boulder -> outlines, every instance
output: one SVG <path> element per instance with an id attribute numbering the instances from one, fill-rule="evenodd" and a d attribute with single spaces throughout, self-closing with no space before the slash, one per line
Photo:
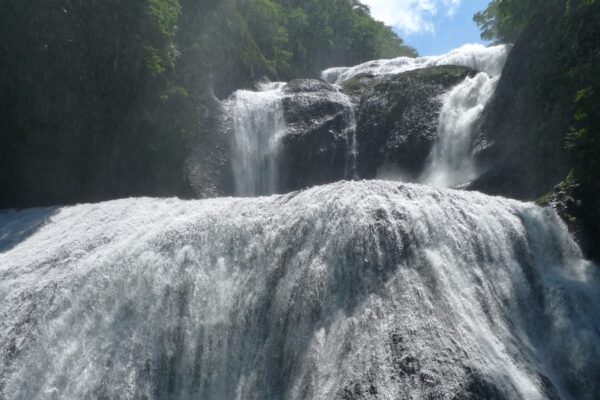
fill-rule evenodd
<path id="1" fill-rule="evenodd" d="M 406 72 L 393 76 L 381 78 L 360 75 L 344 83 L 344 89 L 357 103 L 357 131 L 358 153 L 357 169 L 359 177 L 369 179 L 376 177 L 380 169 L 385 166 L 401 172 L 405 179 L 415 179 L 422 173 L 437 136 L 437 124 L 442 105 L 442 95 L 469 76 L 475 75 L 475 71 L 465 67 L 453 66 L 437 66 L 428 68 Z"/>
<path id="2" fill-rule="evenodd" d="M 283 99 L 284 116 L 288 127 L 285 135 L 281 138 L 279 156 L 279 179 L 278 188 L 280 192 L 287 192 L 303 188 L 337 181 L 351 177 L 351 141 L 354 134 L 354 112 L 349 98 L 333 86 L 321 80 L 294 80 L 282 89 L 286 95 Z"/>

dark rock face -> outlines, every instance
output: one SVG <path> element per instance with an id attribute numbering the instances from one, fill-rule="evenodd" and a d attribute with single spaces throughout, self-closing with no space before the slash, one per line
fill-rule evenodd
<path id="1" fill-rule="evenodd" d="M 317 80 L 296 80 L 289 83 L 283 90 L 290 95 L 283 99 L 284 114 L 288 127 L 287 133 L 281 140 L 281 148 L 279 156 L 279 191 L 287 192 L 311 186 L 333 182 L 350 177 L 350 149 L 353 132 L 353 108 L 347 97 L 330 84 Z"/>
<path id="2" fill-rule="evenodd" d="M 566 137 L 573 113 L 572 100 L 568 87 L 562 87 L 560 80 L 562 66 L 555 52 L 549 52 L 541 47 L 547 33 L 535 23 L 523 32 L 510 53 L 494 96 L 486 108 L 476 131 L 475 148 L 475 159 L 478 167 L 486 172 L 470 186 L 471 189 L 493 194 L 527 200 L 534 199 L 552 190 L 555 185 L 566 177 L 571 167 L 571 161 L 566 150 Z"/>
<path id="3" fill-rule="evenodd" d="M 289 126 L 289 132 L 282 140 L 279 189 L 283 192 L 355 177 L 366 179 L 374 178 L 382 165 L 389 165 L 403 172 L 409 179 L 418 177 L 424 168 L 437 136 L 437 121 L 442 106 L 441 95 L 476 72 L 468 68 L 456 66 L 439 66 L 402 73 L 391 77 L 379 78 L 364 74 L 344 83 L 343 90 L 348 99 L 333 86 L 320 80 L 298 80 L 290 82 L 283 90 L 290 95 L 284 98 L 285 118 Z M 356 135 L 357 147 L 356 174 L 352 170 L 350 148 L 353 135 L 352 118 L 356 118 Z M 349 103 L 348 97 L 355 105 L 353 110 Z"/>
<path id="4" fill-rule="evenodd" d="M 360 76 L 345 83 L 344 88 L 358 102 L 357 123 L 358 163 L 358 176 L 367 179 L 374 178 L 382 165 L 390 165 L 404 174 L 407 179 L 415 179 L 423 170 L 437 136 L 437 123 L 442 104 L 440 96 L 467 77 L 476 74 L 473 70 L 464 67 L 452 66 L 439 66 L 404 73 L 384 79 L 373 79 L 367 76 Z"/>

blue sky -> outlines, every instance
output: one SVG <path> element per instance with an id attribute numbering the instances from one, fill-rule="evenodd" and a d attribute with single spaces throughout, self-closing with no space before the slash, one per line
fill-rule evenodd
<path id="1" fill-rule="evenodd" d="M 479 36 L 479 30 L 472 20 L 473 14 L 485 8 L 490 0 L 362 0 L 362 2 L 370 6 L 372 15 L 376 18 L 393 27 L 396 32 L 410 45 L 416 48 L 420 55 L 436 55 L 445 53 L 466 43 L 483 43 Z"/>

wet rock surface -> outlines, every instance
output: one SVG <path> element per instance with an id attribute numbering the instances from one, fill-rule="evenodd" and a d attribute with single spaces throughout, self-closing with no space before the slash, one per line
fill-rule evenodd
<path id="1" fill-rule="evenodd" d="M 440 66 L 405 72 L 398 75 L 375 80 L 367 76 L 359 76 L 345 83 L 344 88 L 357 102 L 358 176 L 367 179 L 375 177 L 382 166 L 386 165 L 400 171 L 409 179 L 414 179 L 422 172 L 437 137 L 437 123 L 442 104 L 440 96 L 467 77 L 476 73 L 467 67 L 450 66 Z"/>
<path id="2" fill-rule="evenodd" d="M 281 132 L 277 132 L 272 139 L 273 150 L 265 152 L 265 162 L 273 162 L 276 173 L 274 192 L 283 193 L 317 185 L 334 182 L 348 178 L 353 174 L 351 146 L 355 131 L 353 106 L 348 97 L 337 88 L 321 80 L 304 79 L 292 81 L 281 88 L 278 94 L 285 126 Z M 234 116 L 229 107 L 236 101 L 234 96 L 220 106 L 219 114 L 213 120 L 214 127 L 213 134 L 197 145 L 197 149 L 187 162 L 186 173 L 196 196 L 201 198 L 236 195 L 232 164 L 236 156 L 232 149 L 235 138 Z M 252 129 L 256 129 L 256 122 L 250 121 Z M 262 129 L 272 127 L 267 123 Z"/>
<path id="3" fill-rule="evenodd" d="M 338 182 L 281 196 L 193 201 L 141 198 L 61 208 L 43 216 L 38 209 L 0 214 L 0 238 L 27 230 L 30 235 L 0 252 L 0 355 L 0 399 L 46 399 L 55 392 L 61 398 L 242 399 L 554 399 L 557 387 L 564 398 L 597 399 L 600 393 L 598 275 L 584 262 L 556 214 L 535 205 L 476 193 L 381 181 Z M 42 220 L 44 225 L 31 232 L 32 222 Z"/>
<path id="4" fill-rule="evenodd" d="M 283 193 L 311 186 L 338 181 L 349 177 L 351 140 L 354 133 L 352 106 L 347 97 L 333 86 L 323 81 L 315 80 L 294 80 L 283 88 L 284 93 L 291 94 L 283 98 L 284 117 L 288 126 L 286 134 L 280 139 L 279 174 L 278 190 Z"/>

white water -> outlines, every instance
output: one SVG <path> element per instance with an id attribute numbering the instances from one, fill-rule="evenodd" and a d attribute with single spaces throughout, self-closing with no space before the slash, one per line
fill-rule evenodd
<path id="1" fill-rule="evenodd" d="M 358 179 L 357 170 L 358 151 L 357 134 L 357 126 L 355 106 L 347 95 L 340 91 L 335 92 L 339 102 L 344 105 L 344 110 L 345 120 L 347 121 L 346 128 L 344 133 L 347 139 L 348 147 L 348 152 L 344 179 L 351 180 Z"/>
<path id="2" fill-rule="evenodd" d="M 491 76 L 500 75 L 510 49 L 504 45 L 488 47 L 478 44 L 467 44 L 444 55 L 413 58 L 405 57 L 370 61 L 353 67 L 338 67 L 325 70 L 321 75 L 323 79 L 330 83 L 340 84 L 362 74 L 368 74 L 374 76 L 382 76 L 398 74 L 407 71 L 435 66 L 450 65 L 455 65 L 468 67 L 480 72 L 484 72 Z"/>
<path id="3" fill-rule="evenodd" d="M 286 96 L 295 98 L 297 107 L 306 106 L 322 100 L 341 105 L 344 110 L 345 127 L 339 134 L 343 136 L 348 144 L 345 169 L 345 174 L 339 179 L 354 179 L 356 175 L 357 150 L 356 135 L 356 120 L 354 106 L 347 95 L 339 90 L 335 91 L 289 93 L 285 91 L 286 82 L 261 84 L 258 91 L 238 90 L 228 102 L 228 110 L 232 120 L 233 139 L 232 144 L 232 163 L 235 192 L 235 196 L 255 196 L 279 193 L 279 170 L 284 162 L 281 152 L 281 139 L 293 131 L 285 119 L 283 101 Z M 316 118 L 312 122 L 315 126 L 323 122 Z"/>
<path id="4" fill-rule="evenodd" d="M 469 67 L 479 72 L 476 76 L 467 78 L 443 96 L 441 113 L 438 122 L 438 138 L 429 158 L 428 164 L 418 181 L 438 187 L 455 187 L 475 179 L 479 174 L 474 165 L 472 158 L 472 143 L 474 127 L 494 92 L 510 49 L 504 45 L 486 47 L 476 44 L 469 44 L 452 51 L 446 55 L 415 58 L 402 57 L 397 59 L 372 61 L 350 68 L 333 68 L 322 72 L 323 79 L 340 84 L 364 73 L 377 77 L 383 77 L 413 70 L 442 65 L 457 65 Z M 386 163 L 378 173 L 378 178 L 405 181 L 405 174 Z"/>
<path id="5" fill-rule="evenodd" d="M 464 398 L 471 389 L 477 398 L 490 396 L 492 386 L 508 399 L 543 399 L 554 390 L 564 399 L 597 399 L 600 395 L 600 283 L 597 267 L 586 262 L 553 211 L 533 205 L 479 194 L 375 181 L 339 183 L 289 195 L 265 198 L 192 201 L 149 199 L 133 199 L 56 209 L 0 212 L 0 399 L 335 399 L 360 397 L 384 399 Z"/>
<path id="6" fill-rule="evenodd" d="M 285 134 L 286 128 L 282 100 L 284 94 L 282 90 L 284 83 L 272 83 L 262 86 L 256 91 L 241 90 L 236 92 L 227 105 L 233 121 L 233 131 L 232 160 L 235 194 L 239 196 L 253 196 L 276 193 L 277 188 L 278 171 L 277 166 L 280 139 Z"/>
<path id="7" fill-rule="evenodd" d="M 428 183 L 438 187 L 452 187 L 469 182 L 478 176 L 478 172 L 475 167 L 472 158 L 472 142 L 474 126 L 479 119 L 486 105 L 494 93 L 499 77 L 492 77 L 482 72 L 472 78 L 468 78 L 445 95 L 438 125 L 438 139 L 429 158 L 429 163 L 419 180 L 424 183 Z"/>

